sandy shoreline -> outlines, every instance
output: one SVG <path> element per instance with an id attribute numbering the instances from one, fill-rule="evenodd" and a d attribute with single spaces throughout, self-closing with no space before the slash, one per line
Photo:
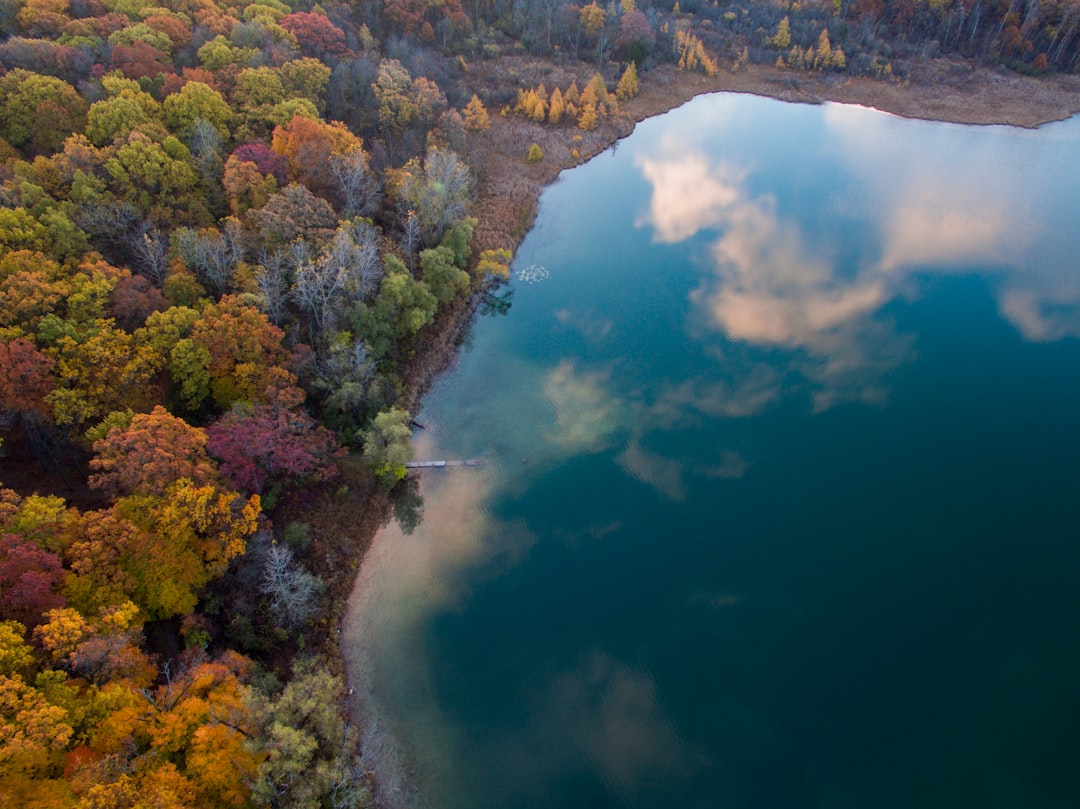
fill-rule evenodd
<path id="1" fill-rule="evenodd" d="M 341 622 L 341 653 L 348 684 L 348 720 L 359 732 L 362 770 L 374 776 L 375 790 L 375 805 L 381 809 L 421 806 L 408 755 L 390 724 L 391 719 L 374 694 L 375 667 L 365 641 L 374 631 L 374 610 L 380 595 L 380 582 L 377 574 L 392 549 L 392 535 L 400 536 L 393 525 L 376 533 L 366 550 Z"/>
<path id="2" fill-rule="evenodd" d="M 641 95 L 623 105 L 624 119 L 610 122 L 588 134 L 569 127 L 543 127 L 513 116 L 492 115 L 492 128 L 473 156 L 479 179 L 480 198 L 473 212 L 480 220 L 476 250 L 494 247 L 516 248 L 531 225 L 540 194 L 565 169 L 586 161 L 632 131 L 634 124 L 678 107 L 700 94 L 723 91 L 748 93 L 801 103 L 839 102 L 863 105 L 905 117 L 968 124 L 1003 124 L 1031 128 L 1080 113 L 1080 76 L 1060 76 L 1037 79 L 944 61 L 912 69 L 910 82 L 903 85 L 870 79 L 796 73 L 759 65 L 713 78 L 679 72 L 669 66 L 655 70 L 643 80 Z M 349 715 L 364 741 L 364 765 L 375 774 L 377 807 L 412 807 L 420 805 L 408 757 L 372 694 L 372 673 L 361 646 L 350 642 L 372 632 L 370 605 L 379 598 L 379 571 L 398 532 L 393 526 L 369 538 L 342 620 L 341 653 L 350 688 Z M 458 338 L 471 322 L 476 303 L 455 308 L 441 316 L 430 343 L 424 346 L 410 371 L 407 404 L 415 411 L 423 394 L 458 355 Z M 546 155 L 541 163 L 525 164 L 524 152 L 535 141 Z"/>

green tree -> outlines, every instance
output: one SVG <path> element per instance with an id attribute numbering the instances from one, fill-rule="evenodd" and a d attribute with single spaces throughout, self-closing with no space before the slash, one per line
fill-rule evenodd
<path id="1" fill-rule="evenodd" d="M 385 485 L 391 487 L 405 477 L 407 470 L 405 465 L 412 457 L 410 414 L 402 408 L 394 407 L 389 410 L 377 414 L 368 428 L 361 432 L 363 458 L 370 464 L 377 479 Z"/>
<path id="2" fill-rule="evenodd" d="M 48 154 L 58 151 L 67 137 L 74 132 L 82 131 L 86 123 L 88 104 L 71 85 L 58 78 L 32 73 L 20 68 L 0 77 L 0 136 L 14 147 L 27 147 L 33 154 Z"/>
<path id="3" fill-rule="evenodd" d="M 237 75 L 234 88 L 230 97 L 231 103 L 242 123 L 242 128 L 237 132 L 237 137 L 265 137 L 272 128 L 272 115 L 275 107 L 288 98 L 285 86 L 277 69 L 268 67 L 242 69 Z"/>
<path id="4" fill-rule="evenodd" d="M 287 124 L 295 118 L 302 118 L 317 122 L 322 119 L 314 102 L 306 98 L 288 98 L 272 107 L 266 116 L 266 120 L 275 127 Z"/>
<path id="5" fill-rule="evenodd" d="M 202 119 L 213 125 L 223 141 L 228 141 L 233 114 L 227 102 L 221 94 L 204 83 L 192 81 L 186 83 L 180 91 L 167 97 L 163 104 L 166 124 L 175 133 L 184 135 L 189 134 L 196 120 Z"/>
<path id="6" fill-rule="evenodd" d="M 338 809 L 360 809 L 370 804 L 370 795 L 358 763 L 356 736 L 342 718 L 343 686 L 339 678 L 329 672 L 324 664 L 314 659 L 296 662 L 290 682 L 276 696 L 252 691 L 248 704 L 258 726 L 255 745 L 268 755 L 259 767 L 252 797 L 261 805 L 311 809 L 332 806 Z"/>
<path id="7" fill-rule="evenodd" d="M 441 245 L 436 248 L 420 251 L 421 278 L 441 304 L 445 305 L 458 296 L 468 292 L 470 285 L 470 278 L 467 272 L 455 265 L 453 252 L 449 247 Z"/>
<path id="8" fill-rule="evenodd" d="M 394 256 L 388 256 L 384 261 L 385 270 L 375 301 L 371 304 L 360 304 L 352 308 L 349 315 L 355 334 L 369 346 L 372 357 L 376 362 L 384 360 L 395 352 L 403 350 L 410 342 L 413 336 L 432 321 L 437 310 L 438 300 L 423 281 L 414 279 L 406 266 Z"/>
<path id="9" fill-rule="evenodd" d="M 151 27 L 144 22 L 132 25 L 114 32 L 108 36 L 108 43 L 113 46 L 132 45 L 136 43 L 145 43 L 167 56 L 171 56 L 173 48 L 173 42 L 168 35 Z"/>
<path id="10" fill-rule="evenodd" d="M 164 125 L 164 112 L 161 105 L 153 97 L 139 89 L 135 82 L 112 79 L 105 82 L 107 87 L 112 86 L 116 88 L 117 92 L 104 100 L 93 103 L 88 110 L 85 134 L 95 146 L 104 146 L 112 143 L 117 136 L 125 135 L 148 124 L 154 123 Z"/>
<path id="11" fill-rule="evenodd" d="M 188 412 L 198 412 L 210 395 L 212 354 L 208 348 L 187 337 L 178 341 L 169 351 L 167 368 L 174 387 L 174 395 Z"/>
<path id="12" fill-rule="evenodd" d="M 0 249 L 7 251 L 33 251 L 42 254 L 50 249 L 52 241 L 48 229 L 29 212 L 22 207 L 12 208 L 0 208 Z"/>
<path id="13" fill-rule="evenodd" d="M 332 73 L 331 68 L 314 58 L 306 57 L 288 61 L 277 69 L 289 98 L 304 98 L 312 102 L 320 115 L 325 111 L 325 93 Z"/>
<path id="14" fill-rule="evenodd" d="M 165 310 L 151 313 L 146 319 L 145 324 L 134 333 L 134 337 L 141 344 L 149 345 L 159 356 L 166 357 L 179 340 L 189 336 L 196 322 L 200 316 L 198 311 L 192 308 L 181 306 L 174 306 Z"/>
<path id="15" fill-rule="evenodd" d="M 230 65 L 242 66 L 248 64 L 259 53 L 256 48 L 241 47 L 233 45 L 226 37 L 220 34 L 199 48 L 197 56 L 204 68 L 211 71 L 218 71 Z"/>
<path id="16" fill-rule="evenodd" d="M 198 176 L 190 151 L 178 138 L 168 135 L 160 145 L 141 132 L 131 132 L 112 158 L 106 164 L 106 169 L 113 179 L 116 190 L 124 198 L 147 212 L 156 207 L 161 211 L 173 211 L 189 214 L 181 209 L 197 186 Z"/>

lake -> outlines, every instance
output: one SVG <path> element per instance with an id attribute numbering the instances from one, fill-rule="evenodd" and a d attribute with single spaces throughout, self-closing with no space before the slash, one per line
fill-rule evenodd
<path id="1" fill-rule="evenodd" d="M 1080 805 L 1080 398 L 1080 118 L 1029 130 L 920 122 L 846 105 L 806 106 L 720 93 L 643 123 L 617 147 L 564 175 L 542 197 L 536 223 L 515 257 L 510 313 L 479 320 L 457 365 L 427 397 L 416 442 L 418 459 L 483 458 L 483 467 L 422 472 L 423 520 L 385 528 L 365 562 L 343 631 L 351 678 L 372 732 L 368 753 L 388 794 L 415 805 L 452 809 L 763 808 L 1072 807 Z"/>

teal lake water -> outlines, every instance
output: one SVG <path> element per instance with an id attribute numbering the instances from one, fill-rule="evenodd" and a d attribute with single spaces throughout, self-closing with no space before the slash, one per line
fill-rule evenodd
<path id="1" fill-rule="evenodd" d="M 478 321 L 467 350 L 425 401 L 417 458 L 485 458 L 483 468 L 423 473 L 424 520 L 410 535 L 392 524 L 378 536 L 347 619 L 345 644 L 364 711 L 386 740 L 384 786 L 420 805 L 453 809 L 697 809 L 1080 807 L 1080 118 L 1027 130 L 915 122 L 848 105 L 798 106 L 750 96 L 717 94 L 645 123 L 617 148 L 568 173 L 543 195 L 536 225 L 517 254 L 510 313 Z"/>

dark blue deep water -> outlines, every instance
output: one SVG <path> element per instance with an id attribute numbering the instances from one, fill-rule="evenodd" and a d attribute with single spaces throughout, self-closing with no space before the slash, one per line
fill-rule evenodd
<path id="1" fill-rule="evenodd" d="M 423 473 L 424 521 L 411 535 L 388 528 L 366 574 L 377 582 L 352 643 L 365 659 L 365 692 L 401 745 L 424 806 L 454 808 L 851 809 L 1080 807 L 1080 119 L 1026 130 L 914 122 L 847 105 L 796 106 L 750 96 L 716 95 L 645 123 L 616 149 L 567 174 L 543 196 L 536 225 L 518 252 L 510 314 L 478 321 L 468 350 L 426 402 L 418 457 L 484 457 L 483 468 Z"/>

